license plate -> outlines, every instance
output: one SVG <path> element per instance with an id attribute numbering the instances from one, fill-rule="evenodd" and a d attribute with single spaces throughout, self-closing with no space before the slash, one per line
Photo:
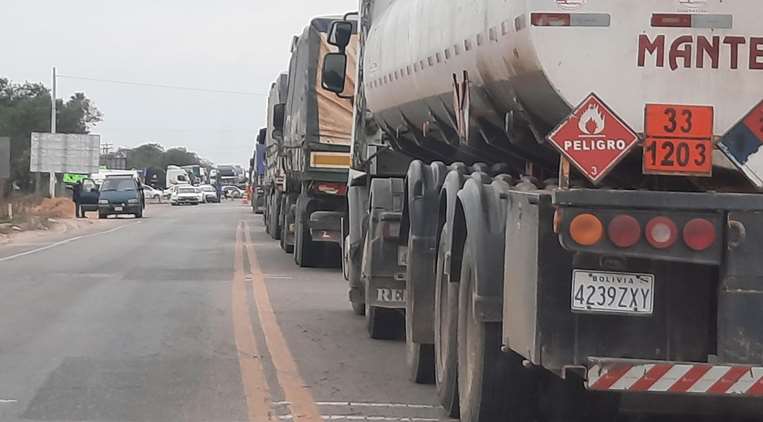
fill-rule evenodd
<path id="1" fill-rule="evenodd" d="M 571 309 L 576 312 L 587 313 L 612 313 L 647 316 L 653 314 L 654 294 L 654 275 L 650 274 L 609 272 L 578 270 L 573 270 Z"/>
<path id="2" fill-rule="evenodd" d="M 115 207 L 114 208 L 115 211 L 119 212 L 123 211 L 123 207 L 119 206 Z"/>
<path id="3" fill-rule="evenodd" d="M 645 112 L 645 141 L 643 147 L 643 174 L 671 175 L 712 176 L 713 165 L 712 161 L 713 141 L 714 109 L 708 106 L 674 105 L 660 104 L 647 104 Z"/>

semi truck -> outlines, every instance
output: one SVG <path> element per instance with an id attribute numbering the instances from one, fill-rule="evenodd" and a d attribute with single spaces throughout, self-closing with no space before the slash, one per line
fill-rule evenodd
<path id="1" fill-rule="evenodd" d="M 354 92 L 354 85 L 351 79 L 345 84 L 338 97 L 320 87 L 323 54 L 331 48 L 328 42 L 328 30 L 337 17 L 320 17 L 312 20 L 301 34 L 293 38 L 285 99 L 282 95 L 280 82 L 273 86 L 271 101 L 284 101 L 268 105 L 274 118 L 271 139 L 281 138 L 277 143 L 268 145 L 268 166 L 276 166 L 270 173 L 281 179 L 271 183 L 277 193 L 270 196 L 281 201 L 277 205 L 268 200 L 269 209 L 266 213 L 269 222 L 277 215 L 282 249 L 294 255 L 295 264 L 304 267 L 315 266 L 330 262 L 340 263 L 342 223 L 347 208 L 346 183 L 350 159 L 350 149 L 353 107 L 348 97 Z M 350 35 L 348 57 L 354 58 L 353 45 L 357 45 L 357 35 Z M 271 152 L 275 144 L 275 155 Z"/>
<path id="2" fill-rule="evenodd" d="M 763 267 L 758 258 L 763 252 L 763 207 L 760 147 L 763 143 L 763 10 L 753 1 L 691 0 L 626 2 L 606 0 L 360 0 L 359 5 L 359 69 L 347 69 L 343 49 L 355 21 L 344 19 L 333 23 L 329 38 L 339 50 L 324 57 L 323 88 L 337 93 L 346 77 L 356 80 L 352 162 L 349 179 L 349 221 L 343 254 L 351 287 L 367 291 L 350 297 L 356 310 L 363 299 L 371 335 L 401 330 L 401 320 L 369 318 L 371 308 L 385 305 L 404 320 L 408 371 L 414 382 L 434 382 L 445 412 L 464 422 L 610 420 L 618 413 L 730 416 L 763 414 Z M 373 285 L 377 274 L 395 276 L 397 287 Z M 373 265 L 378 256 L 398 254 L 397 262 Z"/>

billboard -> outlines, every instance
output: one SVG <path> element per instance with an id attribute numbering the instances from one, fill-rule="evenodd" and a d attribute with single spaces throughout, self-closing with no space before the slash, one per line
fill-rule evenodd
<path id="1" fill-rule="evenodd" d="M 0 137 L 0 178 L 10 178 L 10 138 L 6 137 Z"/>
<path id="2" fill-rule="evenodd" d="M 100 135 L 32 133 L 31 142 L 30 172 L 39 172 L 72 173 L 86 174 L 98 172 L 100 153 Z"/>

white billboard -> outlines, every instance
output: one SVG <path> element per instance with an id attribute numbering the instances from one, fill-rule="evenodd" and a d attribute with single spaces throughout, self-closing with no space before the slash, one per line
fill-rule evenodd
<path id="1" fill-rule="evenodd" d="M 100 148 L 100 135 L 61 134 L 39 133 L 32 133 L 31 140 L 30 172 L 76 173 L 87 174 L 98 172 L 99 168 Z"/>

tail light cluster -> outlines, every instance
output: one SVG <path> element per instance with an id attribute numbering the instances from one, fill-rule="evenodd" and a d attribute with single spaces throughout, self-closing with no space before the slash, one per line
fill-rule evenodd
<path id="1" fill-rule="evenodd" d="M 586 247 L 592 247 L 599 246 L 606 239 L 616 248 L 621 250 L 641 246 L 644 242 L 656 251 L 665 251 L 674 247 L 680 240 L 685 247 L 694 252 L 701 252 L 706 251 L 715 245 L 718 237 L 716 224 L 708 217 L 683 217 L 673 218 L 662 215 L 658 216 L 640 215 L 636 216 L 626 213 L 609 215 L 604 218 L 589 212 L 584 212 L 576 215 L 572 218 L 568 226 L 568 237 L 579 246 Z"/>
<path id="2" fill-rule="evenodd" d="M 345 196 L 347 193 L 347 184 L 345 183 L 324 182 L 320 182 L 313 185 L 313 191 L 317 193 L 332 195 L 341 196 Z"/>

